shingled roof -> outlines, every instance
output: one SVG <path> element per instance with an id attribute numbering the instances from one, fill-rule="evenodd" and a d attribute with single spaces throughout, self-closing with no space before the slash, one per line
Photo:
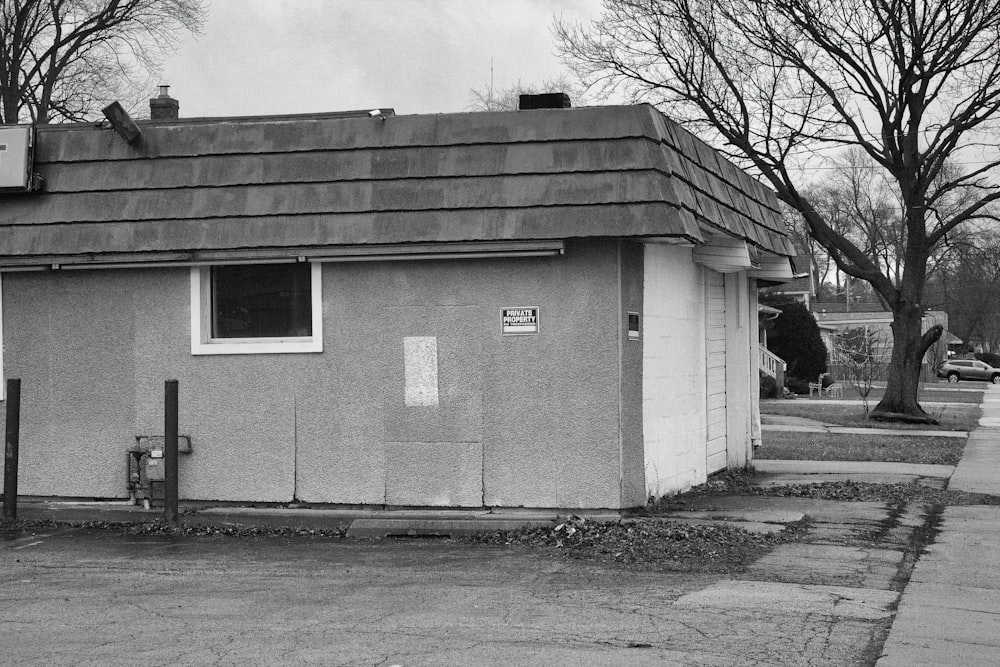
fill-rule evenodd
<path id="1" fill-rule="evenodd" d="M 60 262 L 106 262 L 126 255 L 151 261 L 195 259 L 215 251 L 252 250 L 291 253 L 305 249 L 392 244 L 550 240 L 586 237 L 674 237 L 700 244 L 714 234 L 740 238 L 763 251 L 791 255 L 774 194 L 648 105 L 531 111 L 375 117 L 343 114 L 140 122 L 141 139 L 129 146 L 108 127 L 85 125 L 38 126 L 35 169 L 43 183 L 40 192 L 0 195 L 0 267 Z"/>

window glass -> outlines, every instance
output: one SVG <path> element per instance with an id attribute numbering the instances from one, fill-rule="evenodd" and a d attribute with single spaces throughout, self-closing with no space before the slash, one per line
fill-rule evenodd
<path id="1" fill-rule="evenodd" d="M 221 339 L 276 338 L 307 337 L 312 335 L 312 314 L 310 268 L 309 263 L 295 263 L 215 266 L 211 268 L 211 337 Z"/>

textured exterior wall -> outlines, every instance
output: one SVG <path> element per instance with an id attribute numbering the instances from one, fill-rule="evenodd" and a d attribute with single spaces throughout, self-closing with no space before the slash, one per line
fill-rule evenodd
<path id="1" fill-rule="evenodd" d="M 5 376 L 22 378 L 21 419 L 18 490 L 23 495 L 120 496 L 125 492 L 125 450 L 134 439 L 135 389 L 133 346 L 135 331 L 129 275 L 89 274 L 83 276 L 68 274 L 16 273 L 3 275 Z M 81 298 L 77 281 L 83 278 L 90 286 L 88 298 Z"/>
<path id="2" fill-rule="evenodd" d="M 621 242 L 621 321 L 618 333 L 622 348 L 620 389 L 621 393 L 622 489 L 622 503 L 625 507 L 642 505 L 647 500 L 644 465 L 643 416 L 643 353 L 645 343 L 644 282 L 644 245 L 636 243 Z M 637 312 L 640 316 L 640 340 L 628 340 L 628 312 Z"/>
<path id="3" fill-rule="evenodd" d="M 726 274 L 727 327 L 726 351 L 727 369 L 727 468 L 744 467 L 752 458 L 752 404 L 758 401 L 759 393 L 751 393 L 751 373 L 757 373 L 757 349 L 752 347 L 753 333 L 757 326 L 752 314 L 756 312 L 756 294 L 749 291 L 749 280 L 744 272 Z"/>
<path id="4" fill-rule="evenodd" d="M 617 507 L 621 503 L 618 398 L 618 359 L 617 338 L 619 326 L 617 242 L 596 241 L 570 245 L 565 260 L 538 263 L 530 260 L 484 263 L 481 288 L 492 302 L 491 324 L 484 342 L 484 504 L 562 507 Z M 500 306 L 541 305 L 541 333 L 537 336 L 501 337 L 498 331 Z"/>
<path id="5" fill-rule="evenodd" d="M 691 249 L 678 246 L 646 244 L 644 255 L 644 322 L 642 400 L 646 491 L 653 496 L 682 491 L 706 480 L 705 367 L 705 312 L 703 270 L 693 263 Z"/>
<path id="6" fill-rule="evenodd" d="M 617 241 L 571 242 L 564 257 L 542 258 L 324 264 L 324 352 L 317 354 L 191 356 L 189 325 L 189 272 L 186 268 L 7 274 L 3 281 L 6 376 L 23 378 L 21 494 L 120 497 L 125 495 L 125 450 L 138 434 L 162 434 L 163 380 L 175 378 L 180 385 L 180 432 L 192 436 L 194 454 L 180 456 L 180 496 L 186 499 L 307 502 L 578 507 L 619 507 L 622 502 L 618 334 L 622 324 Z M 433 337 L 437 344 L 438 406 L 406 405 L 404 338 Z M 501 337 L 500 309 L 535 305 L 541 310 L 539 335 Z"/>

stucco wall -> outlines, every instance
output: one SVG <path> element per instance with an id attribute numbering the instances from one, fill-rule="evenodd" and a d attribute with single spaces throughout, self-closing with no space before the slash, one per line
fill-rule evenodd
<path id="1" fill-rule="evenodd" d="M 644 466 L 643 419 L 643 351 L 646 340 L 643 285 L 644 281 L 644 245 L 637 243 L 621 242 L 621 318 L 619 330 L 619 338 L 622 349 L 621 358 L 621 392 L 622 492 L 622 503 L 625 507 L 643 505 L 647 499 Z M 638 341 L 628 338 L 628 312 L 639 313 L 640 329 Z"/>
<path id="2" fill-rule="evenodd" d="M 705 312 L 703 270 L 693 263 L 691 249 L 678 246 L 646 244 L 644 254 L 644 322 L 642 400 L 646 491 L 653 496 L 681 491 L 706 480 L 705 442 L 706 438 L 705 412 L 706 398 L 705 373 Z"/>
<path id="3" fill-rule="evenodd" d="M 579 507 L 615 507 L 621 505 L 618 335 L 621 322 L 617 241 L 571 242 L 564 257 L 541 258 L 326 264 L 323 269 L 324 351 L 318 354 L 191 356 L 189 326 L 189 271 L 185 268 L 6 274 L 3 282 L 5 374 L 24 381 L 20 491 L 23 495 L 124 496 L 124 451 L 138 433 L 162 434 L 163 380 L 174 378 L 180 383 L 180 433 L 192 435 L 194 454 L 180 456 L 180 496 L 190 499 L 363 503 Z M 437 349 L 438 406 L 406 406 L 404 338 L 433 337 Z M 500 336 L 500 309 L 536 305 L 540 310 L 540 334 L 531 336 Z"/>
<path id="4" fill-rule="evenodd" d="M 21 273 L 3 275 L 5 376 L 22 378 L 18 490 L 23 495 L 123 496 L 125 484 L 125 449 L 134 437 L 135 393 L 133 342 L 136 328 L 131 314 L 133 297 L 128 278 L 106 274 L 84 276 L 88 285 L 87 298 L 81 298 L 79 276 L 68 274 Z"/>

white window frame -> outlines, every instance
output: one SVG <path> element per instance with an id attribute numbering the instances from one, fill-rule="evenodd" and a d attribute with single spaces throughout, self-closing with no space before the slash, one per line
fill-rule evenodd
<path id="1" fill-rule="evenodd" d="M 191 355 L 318 353 L 323 350 L 322 309 L 322 264 L 314 260 L 311 264 L 311 299 L 312 335 L 303 337 L 269 338 L 212 338 L 211 333 L 211 268 L 225 263 L 192 266 L 190 271 L 191 327 Z M 247 264 L 268 264 L 264 262 L 243 262 Z"/>

